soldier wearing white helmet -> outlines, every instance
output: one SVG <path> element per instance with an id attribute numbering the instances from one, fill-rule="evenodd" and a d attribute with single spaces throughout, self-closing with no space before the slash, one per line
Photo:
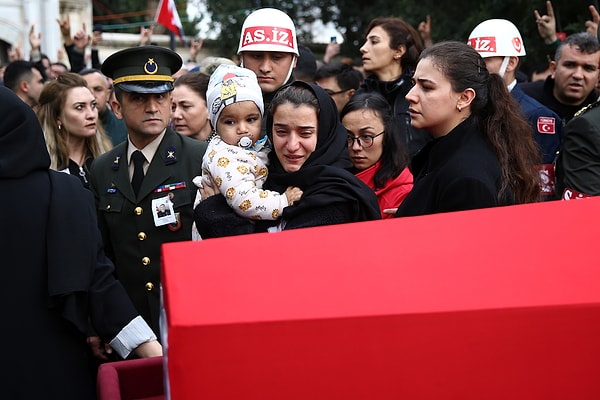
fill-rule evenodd
<path id="1" fill-rule="evenodd" d="M 562 123 L 560 117 L 552 110 L 533 98 L 524 93 L 521 88 L 517 85 L 516 74 L 521 57 L 526 55 L 525 47 L 520 32 L 512 22 L 504 19 L 491 19 L 482 22 L 471 32 L 468 42 L 483 58 L 490 73 L 498 73 L 503 79 L 512 96 L 520 105 L 532 127 L 533 136 L 541 151 L 544 164 L 540 168 L 540 175 L 542 182 L 541 190 L 542 198 L 547 199 L 553 199 L 555 191 L 554 163 L 562 141 Z"/>
<path id="2" fill-rule="evenodd" d="M 272 8 L 261 8 L 248 15 L 243 23 L 238 50 L 241 62 L 241 66 L 251 70 L 256 74 L 263 96 L 264 107 L 267 111 L 271 101 L 278 89 L 292 80 L 292 73 L 297 61 L 299 54 L 295 27 L 293 22 L 289 16 L 280 10 Z M 266 134 L 266 118 L 262 119 L 262 135 Z"/>
<path id="3" fill-rule="evenodd" d="M 504 78 L 505 82 L 509 85 L 514 81 L 508 78 L 514 78 L 519 61 L 519 57 L 526 55 L 525 48 L 520 33 L 514 24 L 507 20 L 501 19 L 490 19 L 481 23 L 471 32 L 468 42 L 484 59 L 487 67 L 490 72 L 497 73 Z"/>
<path id="4" fill-rule="evenodd" d="M 242 27 L 238 51 L 242 66 L 251 70 L 256 74 L 263 94 L 273 93 L 289 80 L 299 55 L 295 27 L 290 17 L 280 10 L 272 8 L 264 8 L 252 12 L 245 20 Z"/>

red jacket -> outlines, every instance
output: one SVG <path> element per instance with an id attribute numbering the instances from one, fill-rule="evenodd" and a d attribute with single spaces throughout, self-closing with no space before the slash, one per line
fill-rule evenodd
<path id="1" fill-rule="evenodd" d="M 374 189 L 374 177 L 380 166 L 380 161 L 365 170 L 356 173 L 357 177 L 375 191 L 381 212 L 382 218 L 393 218 L 395 214 L 384 214 L 383 209 L 397 208 L 406 197 L 413 187 L 413 176 L 407 166 L 395 179 L 388 180 L 383 188 Z"/>

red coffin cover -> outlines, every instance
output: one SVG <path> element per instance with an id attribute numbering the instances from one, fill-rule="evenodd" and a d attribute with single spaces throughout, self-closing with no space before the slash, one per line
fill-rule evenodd
<path id="1" fill-rule="evenodd" d="M 569 399 L 600 399 L 600 234 L 600 197 L 569 202 L 553 202 L 250 235 L 193 242 L 170 243 L 163 246 L 163 292 L 168 328 L 167 368 L 171 399 Z"/>

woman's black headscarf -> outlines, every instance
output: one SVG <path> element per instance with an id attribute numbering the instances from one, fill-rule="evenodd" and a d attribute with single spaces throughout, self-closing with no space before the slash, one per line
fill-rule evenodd
<path id="1" fill-rule="evenodd" d="M 48 170 L 50 166 L 50 158 L 46 148 L 44 137 L 36 116 L 32 109 L 18 98 L 10 89 L 0 86 L 0 100 L 3 110 L 3 115 L 0 119 L 0 179 L 13 178 L 21 178 L 34 171 L 41 170 Z"/>
<path id="2" fill-rule="evenodd" d="M 284 170 L 274 150 L 270 154 L 269 175 L 264 185 L 265 189 L 273 190 L 283 193 L 288 186 L 296 186 L 303 190 L 302 198 L 293 205 L 285 208 L 283 212 L 283 218 L 291 218 L 302 213 L 306 209 L 325 206 L 337 203 L 348 203 L 353 205 L 354 215 L 350 216 L 351 222 L 380 219 L 380 212 L 376 196 L 370 188 L 347 170 L 352 167 L 347 150 L 347 133 L 339 120 L 337 109 L 333 100 L 324 90 L 317 85 L 300 81 L 296 81 L 289 84 L 293 86 L 301 86 L 309 89 L 316 95 L 320 109 L 318 120 L 318 136 L 316 148 L 298 171 L 289 173 Z M 272 141 L 273 118 L 270 112 L 267 117 L 267 133 Z M 281 90 L 290 85 L 285 85 Z"/>

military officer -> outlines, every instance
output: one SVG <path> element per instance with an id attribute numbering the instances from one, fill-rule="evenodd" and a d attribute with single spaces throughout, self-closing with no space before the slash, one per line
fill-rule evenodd
<path id="1" fill-rule="evenodd" d="M 120 119 L 124 119 L 128 133 L 127 140 L 96 159 L 91 167 L 91 184 L 96 200 L 100 226 L 107 254 L 115 264 L 117 276 L 125 287 L 138 311 L 159 337 L 159 323 L 160 249 L 162 243 L 191 240 L 193 205 L 196 189 L 191 179 L 201 174 L 202 159 L 207 144 L 178 134 L 169 127 L 173 81 L 172 74 L 180 69 L 182 61 L 177 53 L 159 46 L 139 46 L 118 51 L 106 59 L 102 66 L 102 73 L 113 79 L 116 100 L 111 103 L 115 115 Z M 156 211 L 161 204 L 169 207 L 170 216 L 158 218 Z"/>
<path id="2" fill-rule="evenodd" d="M 565 128 L 565 139 L 556 165 L 557 183 L 557 193 L 563 201 L 600 195 L 600 102 L 596 101 L 582 109 L 567 124 Z"/>

